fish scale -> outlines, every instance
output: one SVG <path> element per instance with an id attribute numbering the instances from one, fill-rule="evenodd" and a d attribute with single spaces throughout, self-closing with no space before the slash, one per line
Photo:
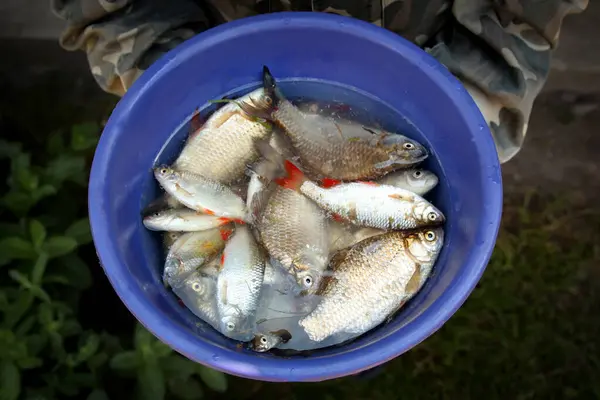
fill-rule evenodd
<path id="1" fill-rule="evenodd" d="M 299 325 L 305 330 L 311 340 L 319 342 L 335 334 L 344 333 L 359 335 L 377 326 L 402 305 L 406 298 L 406 287 L 418 268 L 433 266 L 443 244 L 443 229 L 437 228 L 418 232 L 392 232 L 366 239 L 349 249 L 338 252 L 332 260 L 330 266 L 333 276 L 323 281 L 321 289 L 316 295 L 322 296 L 322 300 L 310 314 L 299 321 Z"/>
<path id="2" fill-rule="evenodd" d="M 327 262 L 328 250 L 327 221 L 321 210 L 310 200 L 301 194 L 293 190 L 276 186 L 258 220 L 257 226 L 260 233 L 260 238 L 271 257 L 278 261 L 284 269 L 291 270 L 295 263 L 305 263 L 319 272 L 324 270 Z"/>
<path id="3" fill-rule="evenodd" d="M 254 119 L 248 116 L 240 109 L 236 103 L 230 103 L 215 112 L 201 129 L 190 137 L 174 164 L 176 169 L 192 172 L 223 183 L 230 183 L 243 178 L 246 166 L 258 159 L 259 155 L 254 146 L 255 140 L 266 138 L 271 132 L 270 126 L 262 121 Z M 238 99 L 240 101 L 247 101 L 258 98 L 264 94 L 263 89 L 258 89 Z"/>

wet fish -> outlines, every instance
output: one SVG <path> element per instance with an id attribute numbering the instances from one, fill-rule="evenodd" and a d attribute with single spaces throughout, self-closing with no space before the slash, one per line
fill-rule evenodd
<path id="1" fill-rule="evenodd" d="M 168 286 L 175 287 L 181 284 L 185 278 L 198 268 L 210 261 L 223 251 L 226 241 L 233 232 L 232 226 L 224 226 L 210 230 L 185 233 L 178 238 L 170 248 L 166 257 L 165 265 L 163 275 L 163 282 Z"/>
<path id="2" fill-rule="evenodd" d="M 425 159 L 428 155 L 427 151 L 420 143 L 400 135 L 373 134 L 370 140 L 330 140 L 341 127 L 326 118 L 320 119 L 308 118 L 295 106 L 283 97 L 277 87 L 274 79 L 267 67 L 263 68 L 263 77 L 264 95 L 259 99 L 239 103 L 241 108 L 249 114 L 272 120 L 282 128 L 291 141 L 295 151 L 302 161 L 302 165 L 326 178 L 345 180 L 368 179 L 380 177 L 393 170 L 407 168 Z M 393 142 L 387 142 L 392 136 Z"/>
<path id="3" fill-rule="evenodd" d="M 228 187 L 214 180 L 186 171 L 179 171 L 167 166 L 160 166 L 154 169 L 154 173 L 156 178 L 162 187 L 170 194 L 187 207 L 206 214 L 229 218 L 240 224 L 246 216 L 246 209 L 244 201 Z"/>
<path id="4" fill-rule="evenodd" d="M 333 257 L 330 266 L 333 276 L 325 280 L 318 294 L 323 298 L 312 313 L 300 320 L 299 324 L 313 341 L 320 342 L 335 334 L 342 333 L 360 335 L 380 324 L 390 315 L 400 308 L 405 300 L 407 286 L 417 270 L 434 265 L 442 247 L 444 236 L 442 228 L 435 228 L 409 232 L 391 232 L 366 239 L 348 250 L 342 250 Z"/>
<path id="5" fill-rule="evenodd" d="M 379 184 L 372 182 L 353 182 L 340 184 L 329 188 L 323 188 L 311 181 L 305 180 L 300 187 L 301 192 L 325 210 L 333 214 L 334 218 L 345 220 L 357 225 L 374 228 L 395 230 L 400 229 L 409 229 L 432 225 L 438 225 L 445 221 L 444 215 L 433 205 L 421 197 L 407 190 L 392 186 Z"/>
<path id="6" fill-rule="evenodd" d="M 277 178 L 264 193 L 267 199 L 264 206 L 255 218 L 261 241 L 272 257 L 287 271 L 293 274 L 300 289 L 305 294 L 310 294 L 317 288 L 328 259 L 328 252 L 327 219 L 317 205 L 298 191 L 301 173 L 291 162 L 286 161 L 286 167 L 287 178 Z"/>
<path id="7" fill-rule="evenodd" d="M 390 173 L 376 182 L 380 184 L 393 186 L 408 190 L 420 196 L 423 196 L 434 188 L 438 184 L 439 180 L 435 174 L 427 170 L 416 169 L 404 170 Z"/>
<path id="8" fill-rule="evenodd" d="M 385 230 L 361 227 L 346 223 L 333 220 L 328 220 L 329 246 L 329 252 L 335 252 L 342 249 L 350 247 L 367 238 L 385 233 Z"/>
<path id="9" fill-rule="evenodd" d="M 250 116 L 242 111 L 234 101 L 222 107 L 213 113 L 200 130 L 191 135 L 182 151 L 174 164 L 174 168 L 184 171 L 188 171 L 222 183 L 229 184 L 243 177 L 246 165 L 255 161 L 259 156 L 254 145 L 255 140 L 268 137 L 271 132 L 271 125 L 265 121 Z M 241 97 L 235 101 L 260 101 L 265 91 L 261 88 Z"/>
<path id="10" fill-rule="evenodd" d="M 168 252 L 171 247 L 175 242 L 183 233 L 181 232 L 165 232 L 162 237 L 163 239 L 163 251 Z"/>
<path id="11" fill-rule="evenodd" d="M 244 334 L 247 335 L 249 327 L 247 323 L 250 317 L 254 316 L 259 301 L 265 270 L 265 256 L 255 241 L 250 229 L 245 226 L 238 226 L 236 231 L 226 245 L 221 258 L 222 269 L 217 279 L 217 301 L 220 318 L 220 331 L 229 338 L 243 340 Z"/>
<path id="12" fill-rule="evenodd" d="M 269 350 L 278 346 L 279 344 L 286 343 L 291 340 L 292 336 L 287 330 L 281 328 L 281 330 L 264 333 L 259 333 L 255 335 L 251 343 L 252 350 L 259 352 L 265 352 Z"/>
<path id="13" fill-rule="evenodd" d="M 227 218 L 201 214 L 193 210 L 187 209 L 168 209 L 166 210 L 156 211 L 155 213 L 145 216 L 143 220 L 143 224 L 147 229 L 155 231 L 164 231 L 187 232 L 207 230 L 221 226 L 233 221 Z"/>
<path id="14" fill-rule="evenodd" d="M 180 286 L 173 287 L 173 291 L 190 311 L 217 330 L 219 329 L 219 322 L 217 305 L 216 300 L 216 289 L 218 269 L 219 264 L 213 262 L 209 263 L 204 267 L 192 272 L 189 276 L 185 278 Z"/>

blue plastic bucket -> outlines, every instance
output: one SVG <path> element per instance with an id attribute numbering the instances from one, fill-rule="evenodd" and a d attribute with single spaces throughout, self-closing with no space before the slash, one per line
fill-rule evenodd
<path id="1" fill-rule="evenodd" d="M 442 65 L 420 49 L 395 34 L 362 21 L 319 13 L 280 13 L 249 18 L 225 24 L 194 37 L 164 56 L 143 74 L 119 103 L 107 123 L 94 158 L 89 189 L 89 207 L 94 241 L 103 267 L 118 295 L 140 322 L 160 339 L 190 359 L 224 372 L 243 377 L 269 381 L 319 381 L 357 373 L 383 363 L 405 352 L 432 334 L 460 307 L 481 277 L 493 249 L 501 217 L 502 191 L 500 170 L 494 143 L 482 116 L 466 90 Z M 437 173 L 441 181 L 432 199 L 447 216 L 446 240 L 433 274 L 421 291 L 394 320 L 343 346 L 318 350 L 309 356 L 278 357 L 237 348 L 235 343 L 209 328 L 177 303 L 173 294 L 164 289 L 160 282 L 162 259 L 155 237 L 141 223 L 140 212 L 155 192 L 151 168 L 155 163 L 174 156 L 176 149 L 162 149 L 175 131 L 183 141 L 184 127 L 194 109 L 245 85 L 260 82 L 262 65 L 268 65 L 276 78 L 311 78 L 337 83 L 369 93 L 399 112 L 419 130 L 407 134 L 425 142 L 433 153 L 426 167 Z"/>

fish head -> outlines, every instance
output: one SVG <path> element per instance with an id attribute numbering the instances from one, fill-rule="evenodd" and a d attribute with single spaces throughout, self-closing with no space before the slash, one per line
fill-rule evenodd
<path id="1" fill-rule="evenodd" d="M 287 343 L 292 337 L 290 333 L 284 329 L 280 329 L 282 330 L 272 332 L 264 333 L 259 333 L 255 335 L 251 342 L 251 346 L 252 350 L 259 352 L 265 352 L 275 347 L 281 343 Z"/>
<path id="2" fill-rule="evenodd" d="M 232 334 L 241 330 L 243 321 L 243 316 L 240 310 L 236 306 L 229 305 L 224 308 L 221 315 L 220 326 L 220 330 L 225 334 Z"/>
<path id="3" fill-rule="evenodd" d="M 167 210 L 153 210 L 153 211 L 146 213 L 143 218 L 143 223 L 146 228 L 152 230 L 162 230 L 161 227 L 166 225 L 174 219 L 174 215 L 171 211 Z"/>
<path id="4" fill-rule="evenodd" d="M 291 267 L 297 284 L 301 294 L 306 295 L 314 294 L 319 289 L 322 276 L 322 272 L 325 268 L 327 261 L 316 252 L 311 251 L 307 251 L 296 259 L 292 261 Z"/>
<path id="5" fill-rule="evenodd" d="M 420 226 L 438 225 L 445 222 L 445 217 L 443 213 L 438 209 L 426 200 L 421 198 L 416 199 L 417 204 L 413 208 L 413 215 L 418 222 Z"/>
<path id="6" fill-rule="evenodd" d="M 388 137 L 394 141 L 390 143 L 389 163 L 393 165 L 410 165 L 415 164 L 424 160 L 428 157 L 428 151 L 422 144 L 403 135 L 390 133 Z"/>
<path id="7" fill-rule="evenodd" d="M 426 192 L 432 189 L 437 185 L 439 180 L 437 176 L 433 173 L 427 170 L 415 169 L 417 170 L 407 171 L 406 179 L 409 186 L 415 188 L 421 189 L 421 192 Z"/>
<path id="8" fill-rule="evenodd" d="M 440 227 L 435 228 L 426 228 L 409 235 L 406 239 L 406 247 L 413 257 L 417 260 L 424 263 L 430 263 L 435 260 L 440 251 L 444 241 L 444 230 Z"/>
<path id="9" fill-rule="evenodd" d="M 207 301 L 213 297 L 215 291 L 213 281 L 208 277 L 203 276 L 198 274 L 194 274 L 194 276 L 185 283 L 189 286 L 199 299 Z"/>
<path id="10" fill-rule="evenodd" d="M 163 186 L 166 184 L 170 184 L 172 185 L 176 183 L 179 177 L 179 173 L 174 169 L 166 165 L 162 165 L 154 168 L 154 173 L 155 177 L 159 183 Z"/>

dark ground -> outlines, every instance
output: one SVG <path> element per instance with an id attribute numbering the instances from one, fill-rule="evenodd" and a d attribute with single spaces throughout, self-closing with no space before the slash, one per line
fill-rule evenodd
<path id="1" fill-rule="evenodd" d="M 269 384 L 239 380 L 240 384 L 232 384 L 229 398 L 352 398 L 502 398 L 526 399 L 541 398 L 600 398 L 600 341 L 600 228 L 600 180 L 598 176 L 600 160 L 600 53 L 590 37 L 600 32 L 600 4 L 595 3 L 586 14 L 568 21 L 550 80 L 535 104 L 524 149 L 504 167 L 505 213 L 496 251 L 483 279 L 465 305 L 438 333 L 407 354 L 389 363 L 383 372 L 371 379 L 348 378 L 321 384 Z M 4 54 L 0 67 L 0 122 L 3 138 L 10 128 L 31 136 L 44 135 L 58 128 L 107 116 L 117 99 L 100 91 L 94 84 L 82 54 L 65 53 L 52 40 L 0 39 L 0 54 Z M 96 279 L 105 279 L 98 265 Z"/>

